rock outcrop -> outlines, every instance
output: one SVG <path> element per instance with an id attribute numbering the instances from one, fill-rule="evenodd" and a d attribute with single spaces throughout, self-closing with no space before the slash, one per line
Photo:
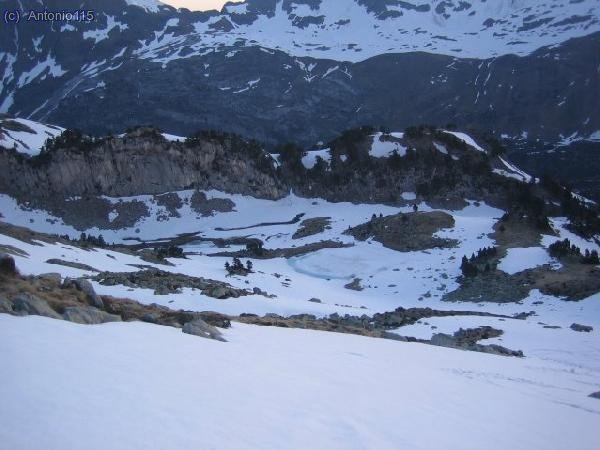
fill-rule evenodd
<path id="1" fill-rule="evenodd" d="M 381 217 L 374 217 L 368 222 L 349 229 L 345 233 L 361 241 L 371 238 L 388 248 L 403 252 L 423 250 L 439 247 L 453 247 L 458 243 L 453 240 L 436 237 L 435 233 L 443 229 L 453 228 L 455 222 L 452 216 L 443 212 L 433 211 L 435 212 L 419 212 Z"/>
<path id="2" fill-rule="evenodd" d="M 439 311 L 428 308 L 398 309 L 394 311 L 368 316 L 357 316 L 333 314 L 326 318 L 321 318 L 308 314 L 300 314 L 284 317 L 274 314 L 268 314 L 262 317 L 252 314 L 244 314 L 234 317 L 215 312 L 176 311 L 164 306 L 154 304 L 146 305 L 132 300 L 103 296 L 93 306 L 89 303 L 97 295 L 87 280 L 77 279 L 67 279 L 61 283 L 60 277 L 44 275 L 36 277 L 24 277 L 17 275 L 12 277 L 0 276 L 0 312 L 15 315 L 34 314 L 81 324 L 97 324 L 122 321 L 139 321 L 182 329 L 185 333 L 221 341 L 225 341 L 218 328 L 229 328 L 232 321 L 263 326 L 308 329 L 352 334 L 403 341 L 418 342 L 497 354 L 507 356 L 522 356 L 521 352 L 515 352 L 500 346 L 477 344 L 478 340 L 496 336 L 503 332 L 487 327 L 471 330 L 461 330 L 452 336 L 438 334 L 432 341 L 418 340 L 388 331 L 413 323 L 422 318 L 461 315 L 508 317 L 473 311 Z M 308 300 L 319 304 L 319 299 Z"/>
<path id="3" fill-rule="evenodd" d="M 570 327 L 573 331 L 582 332 L 588 332 L 588 333 L 593 331 L 593 327 L 585 325 L 577 324 L 578 323 L 573 323 Z"/>
<path id="4" fill-rule="evenodd" d="M 60 315 L 50 307 L 47 301 L 27 293 L 20 293 L 13 300 L 12 310 L 19 315 L 36 315 L 43 316 L 55 319 L 61 319 Z"/>
<path id="5" fill-rule="evenodd" d="M 103 272 L 94 277 L 95 281 L 108 286 L 123 285 L 127 287 L 153 289 L 156 295 L 165 295 L 179 293 L 185 288 L 201 290 L 202 294 L 210 297 L 219 299 L 238 298 L 242 296 L 250 295 L 252 292 L 242 289 L 235 288 L 224 282 L 158 270 L 150 267 L 150 269 L 133 272 Z"/>
<path id="6" fill-rule="evenodd" d="M 48 203 L 70 197 L 88 197 L 104 195 L 119 197 L 143 194 L 160 194 L 194 187 L 200 189 L 215 189 L 227 192 L 246 194 L 261 198 L 275 199 L 284 196 L 288 191 L 274 176 L 274 166 L 269 157 L 253 144 L 238 137 L 226 135 L 209 136 L 185 143 L 168 141 L 153 129 L 140 128 L 122 137 L 109 137 L 90 143 L 80 140 L 62 145 L 32 159 L 6 150 L 0 150 L 0 191 L 18 198 L 43 199 Z M 209 204 L 217 210 L 231 205 Z M 141 166 L 144 172 L 142 176 L 138 176 Z"/>
<path id="7" fill-rule="evenodd" d="M 110 314 L 97 308 L 89 306 L 79 306 L 77 307 L 69 307 L 65 308 L 65 312 L 63 314 L 63 318 L 68 321 L 81 324 L 86 324 L 90 325 L 95 324 L 100 324 L 110 322 L 121 322 L 121 316 Z"/>
<path id="8" fill-rule="evenodd" d="M 313 218 L 310 218 L 303 221 L 297 231 L 293 234 L 292 239 L 299 239 L 318 234 L 323 233 L 326 229 L 330 228 L 331 218 L 329 217 L 317 217 Z"/>
<path id="9" fill-rule="evenodd" d="M 229 316 L 214 312 L 201 312 L 177 311 L 156 304 L 146 305 L 127 299 L 119 299 L 108 296 L 101 297 L 94 290 L 90 282 L 84 279 L 66 279 L 62 283 L 59 274 L 47 274 L 26 277 L 18 275 L 9 276 L 5 274 L 0 274 L 0 312 L 17 316 L 38 315 L 60 320 L 66 320 L 74 323 L 90 325 L 124 321 L 140 321 L 179 328 L 186 327 L 186 332 L 218 340 L 224 340 L 216 327 L 228 328 L 232 325 Z"/>
<path id="10" fill-rule="evenodd" d="M 88 280 L 81 278 L 76 279 L 66 278 L 62 285 L 65 287 L 73 287 L 80 291 L 84 293 L 90 305 L 100 309 L 104 308 L 104 303 L 100 297 L 95 291 L 92 285 Z"/>

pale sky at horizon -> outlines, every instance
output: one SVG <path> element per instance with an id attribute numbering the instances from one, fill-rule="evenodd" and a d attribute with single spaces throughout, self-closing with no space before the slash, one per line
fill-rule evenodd
<path id="1" fill-rule="evenodd" d="M 229 0 L 159 0 L 163 3 L 179 8 L 183 7 L 192 10 L 209 10 L 213 9 L 220 10 L 223 6 Z M 235 1 L 242 1 L 240 0 L 232 0 Z"/>

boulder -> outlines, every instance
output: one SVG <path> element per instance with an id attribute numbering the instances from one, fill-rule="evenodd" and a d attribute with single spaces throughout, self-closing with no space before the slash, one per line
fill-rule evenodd
<path id="1" fill-rule="evenodd" d="M 320 299 L 316 298 L 312 298 L 308 300 L 309 302 L 316 303 L 322 303 L 322 301 Z"/>
<path id="2" fill-rule="evenodd" d="M 595 392 L 589 395 L 589 397 L 597 399 L 600 399 L 600 391 L 596 392 Z"/>
<path id="3" fill-rule="evenodd" d="M 468 350 L 475 351 L 503 356 L 524 357 L 523 351 L 519 350 L 512 350 L 502 346 L 494 344 L 484 345 L 477 344 L 465 348 Z"/>
<path id="4" fill-rule="evenodd" d="M 160 312 L 147 312 L 140 316 L 139 320 L 143 321 L 144 322 L 156 324 L 160 324 L 160 322 L 162 318 L 162 313 Z"/>
<path id="5" fill-rule="evenodd" d="M 359 278 L 354 278 L 352 282 L 349 283 L 344 286 L 346 289 L 358 291 L 362 291 L 364 288 L 361 284 L 361 279 Z"/>
<path id="6" fill-rule="evenodd" d="M 77 306 L 75 307 L 67 307 L 63 314 L 63 318 L 68 321 L 80 324 L 100 324 L 110 322 L 120 322 L 121 318 L 120 316 L 107 313 L 90 306 Z"/>
<path id="7" fill-rule="evenodd" d="M 62 286 L 65 288 L 73 287 L 81 291 L 86 295 L 90 305 L 103 310 L 105 306 L 104 303 L 100 297 L 95 291 L 92 285 L 88 280 L 81 278 L 74 279 L 66 278 Z"/>
<path id="8" fill-rule="evenodd" d="M 13 310 L 18 313 L 43 316 L 58 319 L 63 319 L 60 315 L 51 308 L 45 300 L 39 298 L 26 293 L 22 293 L 13 298 Z"/>
<path id="9" fill-rule="evenodd" d="M 0 297 L 0 313 L 14 314 L 13 308 L 13 305 L 11 301 L 3 297 Z"/>
<path id="10" fill-rule="evenodd" d="M 264 291 L 257 287 L 254 287 L 252 291 L 254 295 L 259 295 L 267 297 L 269 296 L 267 292 Z"/>
<path id="11" fill-rule="evenodd" d="M 211 285 L 202 291 L 203 294 L 213 298 L 219 299 L 238 298 L 243 295 L 247 295 L 245 291 L 233 288 L 226 285 Z"/>
<path id="12" fill-rule="evenodd" d="M 59 286 L 61 285 L 62 281 L 62 277 L 60 273 L 45 273 L 38 276 L 39 279 L 50 281 L 50 282 Z"/>
<path id="13" fill-rule="evenodd" d="M 231 322 L 229 317 L 223 314 L 216 312 L 208 311 L 197 313 L 203 321 L 212 326 L 220 328 L 227 329 L 231 327 Z"/>
<path id="14" fill-rule="evenodd" d="M 215 340 L 223 342 L 226 342 L 219 331 L 214 327 L 208 324 L 200 319 L 185 323 L 182 330 L 182 331 L 187 334 Z"/>
<path id="15" fill-rule="evenodd" d="M 573 330 L 579 332 L 589 332 L 593 331 L 593 327 L 579 324 L 575 323 L 574 323 L 569 327 Z"/>

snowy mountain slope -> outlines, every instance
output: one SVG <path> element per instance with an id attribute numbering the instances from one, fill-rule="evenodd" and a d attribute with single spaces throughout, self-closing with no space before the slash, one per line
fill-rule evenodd
<path id="1" fill-rule="evenodd" d="M 598 400 L 586 397 L 591 386 L 580 367 L 573 368 L 575 376 L 550 360 L 504 358 L 421 345 L 309 331 L 236 325 L 226 332 L 227 344 L 185 335 L 176 329 L 137 323 L 84 326 L 38 317 L 17 318 L 0 314 L 0 348 L 4 361 L 0 370 L 3 381 L 0 387 L 4 408 L 0 409 L 0 439 L 13 450 L 42 445 L 48 449 L 100 448 L 129 449 L 174 449 L 183 447 L 233 449 L 265 448 L 296 449 L 310 447 L 322 449 L 374 448 L 455 449 L 529 449 L 534 448 L 595 450 L 595 431 L 599 410 Z M 33 420 L 38 425 L 32 429 L 25 425 Z"/>
<path id="2" fill-rule="evenodd" d="M 81 250 L 75 246 L 58 243 L 27 243 L 13 237 L 0 234 L 0 246 L 16 251 L 14 257 L 21 273 L 35 275 L 57 271 L 64 277 L 95 276 L 97 272 L 45 262 L 51 259 L 86 265 L 101 271 L 137 272 L 140 266 L 152 266 L 165 271 L 220 280 L 242 289 L 255 287 L 277 297 L 269 298 L 256 294 L 237 299 L 217 300 L 187 288 L 169 296 L 155 294 L 151 289 L 129 287 L 121 285 L 107 286 L 94 281 L 94 287 L 98 294 L 132 298 L 146 304 L 155 303 L 176 309 L 216 311 L 234 315 L 243 313 L 312 314 L 321 317 L 334 313 L 359 315 L 387 311 L 399 307 L 428 307 L 440 310 L 477 310 L 510 316 L 532 310 L 536 314 L 523 320 L 459 317 L 422 320 L 411 327 L 403 327 L 395 331 L 401 335 L 427 339 L 435 332 L 453 332 L 462 327 L 491 326 L 505 331 L 503 336 L 488 342 L 523 350 L 528 358 L 555 364 L 567 373 L 574 365 L 580 368 L 577 377 L 591 387 L 600 369 L 595 365 L 598 339 L 595 332 L 588 336 L 569 330 L 571 323 L 583 323 L 600 330 L 600 312 L 596 295 L 575 304 L 532 290 L 525 299 L 517 303 L 462 302 L 449 304 L 442 300 L 442 295 L 459 287 L 456 278 L 460 273 L 460 258 L 495 243 L 488 236 L 503 211 L 474 203 L 461 211 L 444 211 L 454 218 L 455 226 L 437 235 L 460 240 L 457 247 L 408 252 L 393 251 L 372 240 L 361 242 L 343 234 L 346 229 L 364 222 L 374 213 L 392 214 L 411 211 L 412 207 L 397 208 L 381 205 L 357 205 L 327 202 L 320 199 L 303 199 L 292 195 L 279 201 L 268 201 L 214 191 L 206 193 L 208 198 L 228 198 L 235 203 L 235 211 L 202 217 L 187 207 L 192 192 L 180 192 L 184 206 L 178 210 L 180 217 L 172 217 L 149 196 L 135 198 L 148 204 L 152 214 L 128 229 L 112 230 L 94 228 L 85 231 L 93 235 L 102 234 L 108 242 L 131 242 L 130 237 L 150 242 L 185 233 L 202 231 L 201 237 L 224 239 L 240 236 L 262 239 L 266 249 L 285 248 L 310 244 L 330 239 L 352 244 L 350 248 L 324 249 L 294 258 L 252 259 L 255 272 L 247 277 L 229 277 L 223 267 L 228 258 L 209 255 L 225 251 L 241 250 L 243 246 L 232 244 L 223 248 L 210 241 L 192 241 L 182 247 L 188 254 L 186 259 L 169 258 L 171 266 L 149 263 L 138 256 L 107 249 Z M 568 221 L 556 217 L 552 222 L 559 236 L 543 236 L 541 246 L 510 249 L 499 265 L 500 270 L 512 273 L 549 264 L 556 269 L 562 265 L 547 254 L 547 247 L 558 239 L 568 238 L 582 249 L 599 250 L 599 244 L 580 238 L 567 230 Z M 44 212 L 21 207 L 4 195 L 1 208 L 5 221 L 53 233 L 77 236 L 79 232 Z M 285 222 L 298 213 L 306 213 L 305 218 L 331 216 L 330 228 L 316 235 L 293 239 L 299 224 L 265 225 L 255 224 Z M 362 279 L 363 291 L 349 290 L 344 286 L 355 278 Z M 431 211 L 429 206 L 420 204 L 420 211 Z M 227 229 L 233 227 L 249 227 L 243 230 Z M 132 199 L 111 199 L 116 203 Z"/>
<path id="3" fill-rule="evenodd" d="M 99 292 L 109 295 L 132 296 L 143 302 L 173 302 L 172 307 L 215 309 L 234 314 L 249 312 L 261 313 L 274 312 L 289 314 L 310 311 L 319 315 L 348 311 L 343 305 L 351 305 L 353 312 L 359 312 L 361 305 L 378 312 L 393 309 L 400 298 L 404 304 L 419 305 L 419 298 L 429 291 L 433 293 L 431 301 L 438 302 L 441 294 L 457 287 L 451 278 L 459 274 L 460 257 L 493 242 L 476 236 L 490 232 L 495 221 L 504 212 L 484 206 L 472 206 L 454 214 L 458 229 L 443 235 L 461 234 L 464 240 L 458 249 L 434 249 L 427 253 L 417 252 L 401 255 L 374 242 L 360 243 L 342 233 L 350 226 L 355 226 L 367 220 L 374 212 L 388 214 L 411 211 L 412 207 L 395 208 L 383 205 L 354 205 L 347 203 L 332 203 L 317 199 L 303 199 L 293 195 L 275 202 L 212 191 L 207 193 L 208 198 L 230 198 L 235 204 L 235 211 L 202 218 L 188 207 L 192 191 L 178 193 L 185 205 L 179 212 L 181 217 L 164 219 L 165 209 L 155 204 L 151 196 L 136 197 L 151 208 L 150 216 L 138 222 L 131 228 L 116 230 L 93 228 L 84 231 L 92 235 L 102 234 L 107 242 L 131 243 L 130 238 L 151 241 L 201 231 L 203 237 L 228 238 L 242 235 L 262 239 L 266 248 L 272 249 L 303 245 L 332 239 L 355 244 L 352 248 L 328 249 L 290 259 L 280 258 L 254 262 L 260 272 L 245 279 L 230 279 L 231 284 L 243 288 L 247 280 L 264 290 L 282 297 L 276 302 L 257 296 L 242 302 L 215 304 L 213 300 L 191 292 L 167 297 L 155 296 L 147 297 L 147 292 L 128 292 L 121 287 L 97 286 Z M 70 251 L 63 245 L 38 247 L 24 244 L 12 238 L 2 237 L 2 244 L 20 248 L 31 256 L 14 258 L 25 273 L 38 273 L 65 270 L 68 277 L 91 273 L 74 269 L 67 269 L 42 263 L 49 259 L 68 259 L 102 270 L 137 271 L 133 265 L 126 269 L 126 264 L 148 264 L 128 257 L 118 266 L 112 258 L 99 258 L 105 253 Z M 61 219 L 42 211 L 22 209 L 10 198 L 1 195 L 1 210 L 5 221 L 41 231 L 78 237 L 80 232 L 64 224 Z M 200 269 L 207 277 L 226 280 L 223 265 L 228 258 L 206 256 L 220 251 L 216 245 L 209 242 L 191 242 L 185 246 L 186 250 L 200 253 L 187 260 L 173 260 L 174 269 L 163 268 L 193 275 Z M 330 230 L 301 239 L 292 239 L 298 224 L 258 227 L 242 231 L 220 231 L 232 225 L 243 226 L 261 223 L 287 221 L 298 213 L 306 213 L 306 217 L 335 217 Z M 368 280 L 369 287 L 359 294 L 342 287 L 355 277 Z M 449 274 L 448 282 L 431 274 L 443 271 Z M 294 282 L 291 288 L 281 284 L 284 278 L 292 278 Z M 322 298 L 323 304 L 307 303 L 311 297 Z M 407 285 L 401 294 L 393 284 Z M 400 272 L 393 270 L 408 267 L 412 270 Z M 116 203 L 132 199 L 112 199 Z M 237 250 L 238 246 L 232 245 L 226 250 Z M 282 279 L 275 277 L 274 273 L 282 274 Z M 453 255 L 454 262 L 445 261 Z M 422 204 L 424 211 L 432 209 Z M 446 283 L 443 291 L 437 289 Z"/>
<path id="4" fill-rule="evenodd" d="M 19 152 L 33 156 L 38 154 L 47 139 L 56 137 L 61 134 L 64 129 L 56 126 L 44 124 L 30 120 L 17 118 L 16 119 L 5 118 L 0 120 L 0 147 L 11 149 L 15 149 Z"/>
<path id="5" fill-rule="evenodd" d="M 461 166 L 460 180 L 475 184 L 487 169 L 484 190 L 469 191 L 499 202 L 498 196 L 543 189 L 505 157 L 492 157 L 487 141 L 467 133 L 425 127 L 398 132 L 353 131 L 331 142 L 331 147 L 297 155 L 301 184 L 284 185 L 310 190 L 348 164 L 380 168 L 364 178 L 380 178 L 386 173 L 405 180 L 395 201 L 385 205 L 372 200 L 335 202 L 309 195 L 290 194 L 271 200 L 213 190 L 185 190 L 149 195 L 93 198 L 94 176 L 101 175 L 117 155 L 127 161 L 109 189 L 142 191 L 159 186 L 127 183 L 152 173 L 152 165 L 138 155 L 156 151 L 161 170 L 176 173 L 191 165 L 197 175 L 203 175 L 203 165 L 185 160 L 185 149 L 208 157 L 223 150 L 224 156 L 208 160 L 208 166 L 220 183 L 241 167 L 247 175 L 252 158 L 263 157 L 268 173 L 292 175 L 285 157 L 275 173 L 272 159 L 260 147 L 216 133 L 195 138 L 197 147 L 178 144 L 175 137 L 144 127 L 98 143 L 72 138 L 66 149 L 53 146 L 43 162 L 2 151 L 5 161 L 25 164 L 22 177 L 54 159 L 69 172 L 88 173 L 71 161 L 95 161 L 88 188 L 60 203 L 60 191 L 54 191 L 47 211 L 38 206 L 32 185 L 16 199 L 0 194 L 0 252 L 9 252 L 22 276 L 56 273 L 61 279 L 87 277 L 98 294 L 191 311 L 214 311 L 234 316 L 242 314 L 310 314 L 318 318 L 356 317 L 363 327 L 380 314 L 401 307 L 453 312 L 453 316 L 423 319 L 407 327 L 392 321 L 393 334 L 429 340 L 436 333 L 490 325 L 502 335 L 480 341 L 523 351 L 525 358 L 510 358 L 379 339 L 369 339 L 310 331 L 266 328 L 237 324 L 225 331 L 226 344 L 185 335 L 176 329 L 133 323 L 85 327 L 57 320 L 0 316 L 0 349 L 8 362 L 0 367 L 0 375 L 6 382 L 0 390 L 9 408 L 0 410 L 0 438 L 14 449 L 24 447 L 21 430 L 24 414 L 39 423 L 27 444 L 42 439 L 46 448 L 73 448 L 108 428 L 111 436 L 93 441 L 117 448 L 178 448 L 182 445 L 225 448 L 305 448 L 309 440 L 319 448 L 396 448 L 398 444 L 426 449 L 469 448 L 557 448 L 577 438 L 577 448 L 594 448 L 593 428 L 600 410 L 591 393 L 599 390 L 600 308 L 596 266 L 549 254 L 550 246 L 565 237 L 583 250 L 600 250 L 598 237 L 587 239 L 574 234 L 571 220 L 561 217 L 552 197 L 544 197 L 552 214 L 544 231 L 532 227 L 518 208 L 514 224 L 500 207 L 490 207 L 481 197 L 463 199 L 452 209 L 424 201 L 424 188 L 415 185 L 418 157 L 426 158 L 430 180 L 445 167 Z M 478 291 L 447 301 L 470 282 L 461 276 L 464 257 L 495 244 L 498 248 L 497 269 L 485 268 Z M 184 283 L 170 285 L 174 273 L 226 283 L 247 295 L 218 299 Z M 25 229 L 78 238 L 82 232 L 122 245 L 99 248 L 76 240 L 32 234 Z M 253 264 L 251 274 L 229 274 L 225 267 L 238 252 Z M 390 226 L 413 237 L 406 248 L 380 237 Z M 153 246 L 180 245 L 186 258 L 152 256 Z M 164 271 L 153 276 L 147 286 L 135 278 L 149 268 Z M 281 186 L 270 178 L 255 183 L 262 193 Z M 368 199 L 367 179 L 356 178 L 353 185 Z M 421 431 L 434 420 L 445 424 L 434 433 Z M 324 172 L 316 179 L 304 168 L 318 164 Z M 578 332 L 570 327 L 575 323 L 591 327 L 591 332 Z M 77 177 L 62 185 L 63 190 L 78 186 Z M 558 294 L 544 293 L 559 279 Z M 548 427 L 549 417 L 568 428 Z M 482 398 L 491 408 L 482 420 Z M 471 316 L 468 312 L 489 313 L 503 317 Z M 305 424 L 290 435 L 290 422 Z M 481 158 L 489 167 L 470 165 Z M 441 217 L 443 225 L 426 230 Z M 361 237 L 361 226 L 374 233 Z M 262 241 L 262 252 L 249 251 Z M 578 301 L 564 301 L 576 291 Z M 320 434 L 319 446 L 314 443 L 315 429 Z M 342 193 L 342 178 L 333 188 Z M 143 439 L 152 428 L 152 443 Z M 170 165 L 173 154 L 182 165 Z M 235 145 L 219 148 L 229 138 Z M 386 222 L 402 212 L 401 220 Z"/>
<path id="6" fill-rule="evenodd" d="M 0 198 L 0 212 L 5 222 L 43 232 L 77 239 L 82 232 L 119 245 L 138 245 L 137 250 L 173 241 L 189 253 L 188 259 L 173 259 L 167 269 L 193 276 L 200 270 L 212 279 L 225 280 L 224 264 L 253 239 L 261 241 L 263 250 L 274 253 L 267 259 L 251 253 L 242 256 L 253 259 L 256 272 L 246 277 L 230 277 L 235 288 L 256 287 L 280 298 L 276 301 L 257 294 L 240 301 L 220 302 L 187 289 L 166 298 L 144 290 L 130 291 L 122 286 L 96 286 L 101 294 L 131 297 L 145 303 L 155 303 L 191 309 L 215 309 L 232 314 L 277 312 L 284 314 L 310 312 L 320 316 L 347 311 L 385 312 L 397 307 L 442 306 L 444 297 L 459 288 L 462 259 L 501 240 L 504 246 L 497 265 L 504 274 L 512 275 L 546 266 L 555 272 L 564 265 L 547 253 L 551 243 L 567 238 L 584 252 L 600 249 L 594 221 L 579 223 L 582 211 L 574 216 L 577 204 L 561 210 L 562 197 L 550 197 L 541 182 L 530 177 L 504 157 L 488 155 L 483 141 L 463 132 L 420 129 L 389 133 L 355 130 L 331 142 L 331 147 L 298 155 L 296 170 L 285 159 L 276 169 L 273 158 L 248 141 L 234 140 L 231 146 L 224 145 L 227 136 L 196 137 L 194 145 L 167 141 L 154 130 L 141 128 L 121 137 L 96 142 L 80 141 L 90 158 L 72 142 L 65 148 L 53 148 L 42 161 L 1 153 L 9 179 Z M 82 251 L 64 243 L 40 246 L 19 242 L 18 236 L 3 236 L 1 245 L 22 250 L 14 258 L 25 273 L 40 273 L 60 270 L 46 260 L 66 260 L 97 269 L 133 272 L 146 263 L 139 257 L 128 256 L 123 264 L 113 263 L 119 255 Z M 417 247 L 388 245 L 374 234 L 362 237 L 350 231 L 365 225 L 373 229 L 379 219 L 386 227 L 403 229 L 402 223 L 385 222 L 385 218 L 417 209 L 416 218 L 432 212 L 447 219 Z M 530 279 L 523 280 L 529 289 L 508 291 L 502 302 L 526 297 L 533 288 Z M 93 270 L 69 267 L 65 275 L 93 275 Z M 198 191 L 203 182 L 243 193 L 232 193 L 214 189 Z M 541 215 L 542 226 L 521 221 L 529 215 Z M 307 234 L 298 232 L 310 220 L 318 224 Z M 509 212 L 518 220 L 516 225 L 500 222 Z M 355 280 L 360 279 L 361 292 L 345 288 Z M 186 159 L 186 152 L 205 155 L 206 160 Z M 547 205 L 549 219 L 531 206 Z M 494 232 L 518 226 L 504 238 Z M 175 187 L 176 191 L 164 192 L 158 182 Z M 587 240 L 574 234 L 572 230 L 587 233 Z M 511 303 L 510 314 L 522 312 Z M 264 162 L 260 167 L 252 165 L 253 159 Z M 175 177 L 160 178 L 165 171 Z M 560 216 L 566 213 L 575 223 Z M 319 297 L 321 303 L 307 301 Z M 198 189 L 180 190 L 191 185 Z"/>
<path id="7" fill-rule="evenodd" d="M 394 0 L 385 2 L 353 0 L 319 0 L 314 2 L 276 1 L 261 9 L 261 2 L 249 0 L 240 4 L 226 6 L 220 16 L 216 16 L 204 23 L 195 23 L 195 30 L 203 36 L 210 45 L 231 44 L 241 39 L 298 56 L 324 57 L 337 60 L 358 61 L 380 54 L 392 52 L 421 51 L 467 57 L 488 58 L 510 53 L 525 55 L 542 46 L 556 44 L 567 38 L 581 36 L 600 29 L 600 10 L 596 1 L 568 2 L 553 0 L 527 2 L 519 1 L 419 1 L 409 2 Z"/>
<path id="8" fill-rule="evenodd" d="M 561 43 L 570 38 L 583 36 L 600 30 L 600 9 L 594 0 L 571 2 L 548 0 L 530 2 L 502 0 L 492 2 L 480 1 L 428 1 L 408 2 L 397 0 L 384 1 L 344 0 L 319 0 L 308 3 L 285 0 L 267 2 L 252 0 L 225 6 L 221 13 L 196 13 L 164 7 L 153 1 L 141 3 L 142 8 L 152 14 L 160 11 L 164 27 L 154 29 L 155 37 L 151 33 L 142 39 L 133 53 L 140 57 L 171 61 L 199 54 L 208 49 L 240 43 L 280 50 L 295 56 L 308 56 L 345 61 L 360 61 L 380 54 L 417 51 L 483 59 L 509 54 L 526 55 L 541 47 Z M 102 25 L 103 3 L 95 10 L 99 13 L 97 30 L 113 31 L 110 24 Z M 127 11 L 122 11 L 119 20 L 133 30 L 140 27 L 128 19 Z M 80 25 L 76 25 L 74 30 L 66 30 L 75 33 L 79 31 Z M 126 2 L 131 6 L 141 2 Z"/>
<path id="9" fill-rule="evenodd" d="M 152 122 L 175 134 L 188 135 L 206 128 L 231 131 L 272 145 L 294 140 L 306 145 L 328 140 L 347 128 L 364 124 L 400 129 L 420 123 L 454 124 L 464 129 L 470 127 L 492 131 L 498 136 L 538 138 L 551 142 L 563 141 L 564 137 L 575 135 L 580 139 L 592 138 L 600 128 L 597 99 L 600 35 L 597 34 L 522 58 L 510 56 L 480 61 L 427 54 L 388 54 L 355 64 L 320 59 L 296 58 L 281 52 L 254 47 L 227 47 L 182 60 L 160 63 L 135 58 L 120 46 L 111 54 L 100 54 L 89 68 L 87 60 L 74 67 L 59 78 L 39 77 L 19 88 L 13 80 L 4 84 L 4 96 L 14 99 L 10 114 L 100 134 L 120 134 L 128 127 Z M 24 59 L 19 63 L 28 66 L 35 63 Z"/>
<path id="10" fill-rule="evenodd" d="M 45 1 L 49 8 L 88 7 L 96 10 L 96 21 L 65 24 L 55 28 L 46 23 L 17 30 L 11 26 L 0 28 L 0 111 L 97 133 L 122 133 L 127 126 L 142 123 L 162 124 L 178 134 L 188 134 L 202 128 L 228 129 L 264 140 L 280 136 L 281 143 L 308 134 L 311 141 L 328 139 L 327 134 L 343 130 L 352 124 L 374 123 L 398 128 L 421 122 L 481 127 L 516 137 L 524 133 L 556 142 L 570 136 L 586 139 L 600 130 L 597 107 L 597 50 L 587 40 L 599 29 L 597 1 L 587 0 L 580 2 L 418 2 L 315 1 L 309 4 L 283 1 L 245 3 L 227 6 L 223 13 L 178 11 L 165 5 L 154 12 L 120 2 Z M 41 7 L 35 0 L 8 0 L 8 7 L 33 9 Z M 572 48 L 560 48 L 568 39 L 582 37 Z M 402 96 L 402 92 L 422 92 L 421 96 Z M 417 63 L 408 52 L 422 52 Z M 323 18 L 319 24 L 309 17 Z M 531 59 L 514 58 L 514 53 Z"/>

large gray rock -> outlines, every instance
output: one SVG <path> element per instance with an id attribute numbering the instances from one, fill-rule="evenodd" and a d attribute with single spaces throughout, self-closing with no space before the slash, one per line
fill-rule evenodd
<path id="1" fill-rule="evenodd" d="M 600 391 L 596 392 L 595 392 L 589 395 L 589 397 L 597 399 L 600 399 Z"/>
<path id="2" fill-rule="evenodd" d="M 100 324 L 110 322 L 120 322 L 121 318 L 120 316 L 107 313 L 90 306 L 67 307 L 63 315 L 64 319 L 75 323 L 92 325 L 93 324 Z"/>
<path id="3" fill-rule="evenodd" d="M 226 342 L 219 331 L 214 327 L 209 325 L 201 319 L 198 319 L 184 324 L 182 331 L 187 334 L 193 335 L 209 339 L 218 340 L 216 341 Z"/>
<path id="4" fill-rule="evenodd" d="M 39 298 L 26 293 L 23 293 L 16 296 L 13 301 L 13 310 L 18 313 L 43 316 L 58 319 L 63 319 L 60 315 L 51 308 L 45 300 Z"/>
<path id="5" fill-rule="evenodd" d="M 220 299 L 237 298 L 243 295 L 244 291 L 237 289 L 224 285 L 213 285 L 208 287 L 202 291 L 203 294 L 213 298 Z"/>
<path id="6" fill-rule="evenodd" d="M 100 297 L 95 291 L 92 285 L 88 280 L 81 278 L 74 279 L 66 278 L 63 284 L 64 288 L 74 287 L 79 290 L 86 294 L 88 300 L 91 306 L 93 306 L 97 308 L 104 309 L 105 305 Z"/>

